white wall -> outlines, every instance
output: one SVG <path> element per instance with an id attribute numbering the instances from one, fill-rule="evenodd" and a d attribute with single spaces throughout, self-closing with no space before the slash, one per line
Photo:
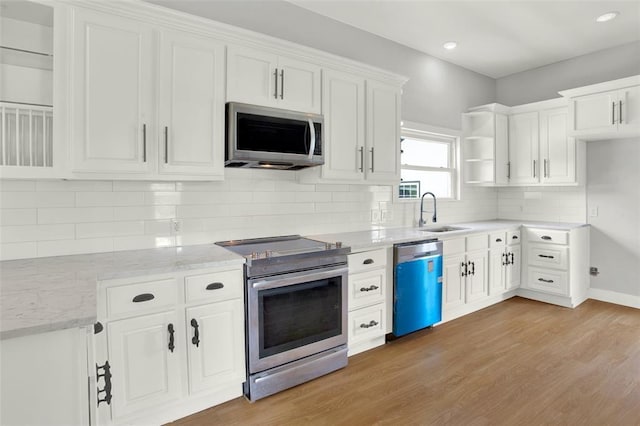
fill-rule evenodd
<path id="1" fill-rule="evenodd" d="M 600 275 L 591 278 L 591 287 L 598 289 L 631 295 L 640 298 L 640 279 L 637 271 L 640 266 L 640 167 L 640 139 L 589 142 L 587 146 L 587 167 L 588 181 L 587 188 L 588 208 L 590 213 L 597 208 L 597 217 L 590 214 L 589 221 L 591 228 L 591 265 L 599 268 Z"/>
<path id="2" fill-rule="evenodd" d="M 504 77 L 497 80 L 496 85 L 496 102 L 511 106 L 550 99 L 559 97 L 558 91 L 636 75 L 640 74 L 640 42 L 636 42 L 573 58 L 545 66 Z"/>
<path id="3" fill-rule="evenodd" d="M 399 44 L 301 8 L 285 1 L 237 1 L 221 0 L 205 2 L 196 0 L 150 0 L 154 3 L 297 43 L 382 68 L 406 76 L 409 80 L 404 87 L 402 99 L 402 119 L 453 129 L 461 129 L 460 113 L 471 107 L 493 102 L 495 97 L 495 80 L 491 78 L 449 63 Z"/>

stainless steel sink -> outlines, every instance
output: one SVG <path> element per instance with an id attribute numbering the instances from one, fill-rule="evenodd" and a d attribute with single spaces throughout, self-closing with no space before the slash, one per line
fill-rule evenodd
<path id="1" fill-rule="evenodd" d="M 465 230 L 470 229 L 468 228 L 463 227 L 445 226 L 439 226 L 435 227 L 429 227 L 419 228 L 421 231 L 426 232 L 442 233 L 449 232 Z"/>

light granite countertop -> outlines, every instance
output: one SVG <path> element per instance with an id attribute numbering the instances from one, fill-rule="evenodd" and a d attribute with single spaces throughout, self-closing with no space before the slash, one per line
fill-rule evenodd
<path id="1" fill-rule="evenodd" d="M 0 340 L 61 329 L 90 325 L 96 321 L 97 309 L 97 281 L 233 265 L 243 265 L 244 258 L 213 244 L 189 246 L 27 259 L 0 262 Z M 317 235 L 309 237 L 326 242 L 340 241 L 356 252 L 378 247 L 387 247 L 395 243 L 434 238 L 445 239 L 481 232 L 489 232 L 501 229 L 517 228 L 522 225 L 567 230 L 587 225 L 583 224 L 496 220 L 492 221 L 446 224 L 467 229 L 443 233 L 435 233 L 412 228 L 399 228 Z"/>
<path id="2" fill-rule="evenodd" d="M 15 260 L 0 262 L 0 339 L 5 339 L 56 330 L 90 325 L 96 321 L 97 304 L 96 299 L 98 281 L 188 270 L 243 264 L 244 258 L 213 244 L 101 253 Z"/>
<path id="3" fill-rule="evenodd" d="M 397 243 L 436 238 L 444 240 L 481 232 L 490 232 L 505 229 L 514 229 L 521 226 L 538 227 L 562 230 L 568 230 L 590 225 L 578 223 L 569 223 L 505 220 L 493 220 L 464 223 L 446 224 L 441 225 L 465 228 L 461 230 L 442 233 L 438 232 L 428 232 L 429 228 L 438 227 L 438 224 L 430 224 L 423 230 L 416 228 L 396 228 L 328 234 L 315 235 L 308 237 L 325 242 L 333 242 L 340 241 L 345 246 L 351 247 L 352 252 L 364 251 L 372 248 L 387 247 Z"/>

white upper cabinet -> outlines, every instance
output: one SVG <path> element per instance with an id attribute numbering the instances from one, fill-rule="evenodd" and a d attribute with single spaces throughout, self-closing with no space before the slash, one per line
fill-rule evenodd
<path id="1" fill-rule="evenodd" d="M 151 170 L 150 161 L 154 152 L 151 142 L 154 106 L 153 89 L 153 29 L 139 21 L 78 8 L 74 12 L 74 76 L 75 84 L 73 102 L 72 130 L 74 170 L 90 172 L 121 172 L 146 173 Z"/>
<path id="2" fill-rule="evenodd" d="M 117 178 L 168 178 L 209 179 L 222 178 L 224 159 L 224 45 L 210 38 L 148 25 L 136 20 L 78 8 L 74 17 L 74 69 L 77 82 L 73 98 L 73 171 L 86 177 L 89 172 L 95 176 Z"/>
<path id="3" fill-rule="evenodd" d="M 640 135 L 640 75 L 560 92 L 565 97 L 569 98 L 569 135 L 580 139 L 591 140 L 631 137 Z"/>
<path id="4" fill-rule="evenodd" d="M 575 138 L 567 136 L 568 110 L 566 107 L 547 110 L 539 112 L 540 118 L 540 159 L 542 163 L 541 178 L 541 183 L 551 184 L 560 183 L 558 184 L 576 182 L 576 143 Z"/>
<path id="5" fill-rule="evenodd" d="M 159 173 L 180 174 L 222 175 L 224 163 L 224 78 L 224 45 L 213 40 L 171 31 L 166 31 L 161 34 L 160 49 L 159 122 L 158 131 L 160 143 L 159 158 Z"/>
<path id="6" fill-rule="evenodd" d="M 368 79 L 366 86 L 367 90 L 366 105 L 366 147 L 364 155 L 365 159 L 365 174 L 368 181 L 386 183 L 399 183 L 400 179 L 400 100 L 401 94 L 399 88 Z"/>
<path id="7" fill-rule="evenodd" d="M 356 75 L 330 70 L 323 70 L 323 104 L 325 163 L 322 169 L 322 178 L 360 181 L 364 180 L 365 144 L 365 78 Z"/>
<path id="8" fill-rule="evenodd" d="M 510 182 L 520 184 L 531 184 L 539 182 L 539 167 L 538 154 L 539 150 L 538 131 L 538 112 L 527 112 L 525 113 L 513 114 L 509 116 L 509 146 Z"/>
<path id="9" fill-rule="evenodd" d="M 227 101 L 232 101 L 312 113 L 321 113 L 321 68 L 310 63 L 249 48 L 236 46 L 229 46 L 227 52 Z"/>

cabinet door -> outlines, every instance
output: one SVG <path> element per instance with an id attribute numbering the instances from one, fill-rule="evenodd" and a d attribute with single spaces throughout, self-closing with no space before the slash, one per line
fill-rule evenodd
<path id="1" fill-rule="evenodd" d="M 489 258 L 489 294 L 494 295 L 502 293 L 506 289 L 505 280 L 505 272 L 506 268 L 505 255 L 505 249 L 501 248 L 499 249 L 491 250 Z"/>
<path id="2" fill-rule="evenodd" d="M 189 371 L 189 378 L 190 394 L 236 382 L 240 385 L 245 380 L 244 359 L 244 308 L 243 301 L 239 299 L 230 300 L 186 309 L 186 316 Z M 194 343 L 196 324 L 198 332 L 198 343 Z"/>
<path id="3" fill-rule="evenodd" d="M 108 324 L 109 359 L 111 366 L 113 393 L 112 406 L 112 416 L 114 420 L 174 400 L 181 395 L 181 374 L 178 338 L 179 331 L 176 312 L 172 311 L 112 322 Z M 170 324 L 174 331 L 174 350 L 170 349 Z"/>
<path id="4" fill-rule="evenodd" d="M 613 91 L 575 97 L 570 100 L 569 109 L 570 116 L 572 120 L 570 129 L 573 136 L 577 137 L 600 133 L 610 133 L 615 131 L 617 127 L 618 113 L 615 107 L 617 99 L 617 93 Z"/>
<path id="5" fill-rule="evenodd" d="M 146 172 L 150 170 L 150 160 L 154 151 L 150 143 L 152 136 L 154 102 L 153 97 L 153 75 L 152 62 L 153 50 L 152 29 L 141 22 L 77 8 L 75 12 L 73 29 L 74 33 L 74 89 L 72 111 L 72 144 L 74 167 L 76 171 L 121 172 Z"/>
<path id="6" fill-rule="evenodd" d="M 365 172 L 368 181 L 386 183 L 400 183 L 400 90 L 395 87 L 369 80 L 367 84 L 367 97 L 366 101 L 367 111 L 366 127 Z"/>
<path id="7" fill-rule="evenodd" d="M 159 155 L 160 172 L 167 173 L 211 175 L 223 176 L 224 157 L 224 46 L 216 41 L 177 32 L 163 32 L 160 48 L 160 123 L 158 131 L 160 143 Z"/>
<path id="8" fill-rule="evenodd" d="M 278 56 L 243 47 L 229 46 L 227 50 L 227 100 L 266 106 L 274 106 L 280 93 L 279 86 L 276 94 L 276 79 L 279 85 L 279 77 L 276 73 Z"/>
<path id="9" fill-rule="evenodd" d="M 494 141 L 495 147 L 495 184 L 500 185 L 504 185 L 508 184 L 510 176 L 510 165 L 508 164 L 509 158 L 509 152 L 508 143 L 509 139 L 508 124 L 508 116 L 501 114 L 495 114 L 495 137 Z"/>
<path id="10" fill-rule="evenodd" d="M 563 183 L 572 183 L 576 182 L 576 143 L 574 137 L 568 137 L 567 132 L 568 112 L 567 108 L 558 108 L 556 109 L 540 111 L 540 143 L 542 167 L 541 174 L 541 179 L 542 183 L 552 184 Z"/>
<path id="11" fill-rule="evenodd" d="M 284 57 L 280 57 L 278 61 L 278 72 L 279 76 L 278 91 L 279 108 L 312 113 L 321 113 L 321 68 L 312 64 Z"/>
<path id="12" fill-rule="evenodd" d="M 521 245 L 515 245 L 507 247 L 507 252 L 509 259 L 510 264 L 506 268 L 506 286 L 507 290 L 519 287 L 521 279 Z"/>
<path id="13" fill-rule="evenodd" d="M 466 302 L 468 303 L 482 298 L 488 295 L 488 255 L 486 251 L 467 254 L 467 261 L 469 264 L 468 273 L 466 279 Z"/>
<path id="14" fill-rule="evenodd" d="M 537 183 L 539 180 L 539 175 L 538 152 L 539 148 L 538 133 L 538 112 L 529 112 L 509 116 L 509 150 L 511 183 Z"/>
<path id="15" fill-rule="evenodd" d="M 619 91 L 618 100 L 618 110 L 619 124 L 618 128 L 620 133 L 625 135 L 636 136 L 640 135 L 640 86 L 636 86 L 625 89 Z"/>
<path id="16" fill-rule="evenodd" d="M 465 302 L 465 280 L 462 274 L 464 270 L 464 265 L 465 259 L 464 255 L 459 255 L 455 256 L 445 255 L 443 261 L 443 311 L 463 305 Z"/>
<path id="17" fill-rule="evenodd" d="M 364 179 L 365 112 L 365 83 L 363 78 L 353 75 L 326 69 L 323 73 L 323 99 L 325 163 L 322 168 L 322 177 L 359 181 Z"/>

